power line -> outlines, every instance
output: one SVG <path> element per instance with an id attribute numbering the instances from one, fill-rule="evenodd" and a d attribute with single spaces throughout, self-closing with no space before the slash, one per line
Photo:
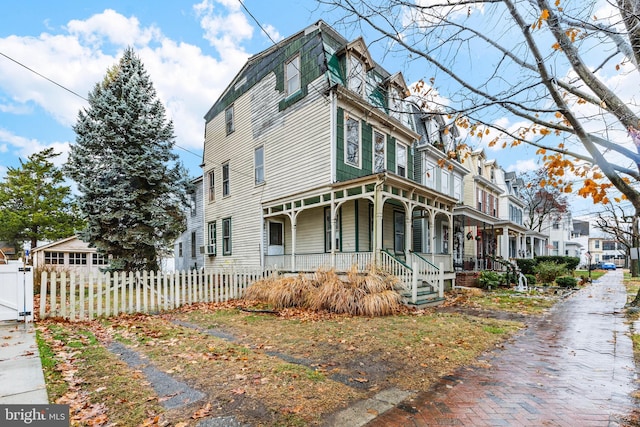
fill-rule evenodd
<path id="1" fill-rule="evenodd" d="M 36 71 L 22 63 L 5 54 L 0 51 L 0 55 L 6 58 L 24 68 L 44 79 L 52 83 L 66 91 L 88 102 L 88 99 L 80 95 L 76 92 L 60 84 L 48 77 Z"/>
<path id="2" fill-rule="evenodd" d="M 86 98 L 74 91 L 46 76 L 31 68 L 17 60 L 7 55 L 0 51 L 0 56 L 4 57 L 15 63 L 31 72 L 55 85 L 87 102 L 89 102 L 87 98 Z M 174 142 L 173 146 L 200 158 L 203 156 L 201 155 L 189 150 L 175 143 Z"/>

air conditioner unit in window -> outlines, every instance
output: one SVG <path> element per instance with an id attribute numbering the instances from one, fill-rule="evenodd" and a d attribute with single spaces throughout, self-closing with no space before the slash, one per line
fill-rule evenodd
<path id="1" fill-rule="evenodd" d="M 205 252 L 205 246 L 200 246 L 199 248 L 199 252 L 200 254 L 204 254 Z"/>
<path id="2" fill-rule="evenodd" d="M 207 255 L 211 256 L 215 256 L 216 254 L 216 250 L 215 246 L 211 245 L 208 245 L 207 248 Z"/>

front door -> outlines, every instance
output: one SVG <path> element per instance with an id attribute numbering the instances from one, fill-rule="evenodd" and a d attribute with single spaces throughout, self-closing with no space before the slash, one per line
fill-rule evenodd
<path id="1" fill-rule="evenodd" d="M 267 251 L 268 255 L 284 255 L 284 225 L 282 222 L 274 221 L 268 221 L 268 246 Z"/>

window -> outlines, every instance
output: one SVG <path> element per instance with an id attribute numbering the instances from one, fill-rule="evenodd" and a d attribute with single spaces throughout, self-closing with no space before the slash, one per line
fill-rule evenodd
<path id="1" fill-rule="evenodd" d="M 442 170 L 441 173 L 441 192 L 448 195 L 450 194 L 450 175 L 448 171 Z"/>
<path id="2" fill-rule="evenodd" d="M 223 255 L 231 255 L 232 253 L 231 235 L 232 231 L 231 226 L 231 218 L 226 218 L 222 220 L 222 228 L 223 250 Z"/>
<path id="3" fill-rule="evenodd" d="M 291 95 L 295 93 L 300 90 L 301 85 L 300 80 L 300 57 L 296 56 L 289 61 L 286 65 L 285 71 L 285 75 L 287 87 L 287 95 Z"/>
<path id="4" fill-rule="evenodd" d="M 45 259 L 45 264 L 53 264 L 60 265 L 64 264 L 64 253 L 62 252 L 49 252 L 45 251 L 44 255 Z"/>
<path id="5" fill-rule="evenodd" d="M 222 191 L 223 197 L 229 195 L 230 193 L 230 173 L 229 164 L 228 162 L 222 165 Z"/>
<path id="6" fill-rule="evenodd" d="M 193 192 L 190 196 L 190 212 L 192 217 L 196 216 L 197 212 L 196 207 L 196 194 L 194 193 Z"/>
<path id="7" fill-rule="evenodd" d="M 346 129 L 346 133 L 345 138 L 346 142 L 345 147 L 345 163 L 356 167 L 360 167 L 360 124 L 358 120 L 351 117 L 347 117 L 345 129 Z"/>
<path id="8" fill-rule="evenodd" d="M 255 149 L 254 154 L 254 171 L 255 183 L 256 185 L 260 184 L 264 182 L 264 147 L 260 146 Z"/>
<path id="9" fill-rule="evenodd" d="M 389 108 L 389 115 L 397 120 L 401 120 L 401 113 L 403 112 L 402 99 L 400 92 L 396 87 L 390 91 Z"/>
<path id="10" fill-rule="evenodd" d="M 478 175 L 482 176 L 482 167 L 481 163 L 478 163 L 477 170 Z"/>
<path id="11" fill-rule="evenodd" d="M 599 240 L 595 240 L 595 248 L 598 249 L 600 248 L 600 242 Z"/>
<path id="12" fill-rule="evenodd" d="M 72 265 L 87 265 L 87 254 L 85 253 L 69 253 L 69 264 Z"/>
<path id="13" fill-rule="evenodd" d="M 106 265 L 106 263 L 107 263 L 105 258 L 104 255 L 95 253 L 93 253 L 92 256 L 92 264 L 95 265 Z"/>
<path id="14" fill-rule="evenodd" d="M 363 64 L 360 60 L 353 56 L 349 56 L 349 60 L 348 65 L 349 65 L 348 76 L 348 89 L 349 89 L 361 95 L 364 95 L 365 78 L 364 77 L 364 68 Z"/>
<path id="15" fill-rule="evenodd" d="M 196 232 L 195 231 L 191 233 L 191 257 L 194 258 L 196 257 L 196 244 L 197 240 L 196 236 Z"/>
<path id="16" fill-rule="evenodd" d="M 215 199 L 215 180 L 214 171 L 212 170 L 210 171 L 209 171 L 207 175 L 208 177 L 207 181 L 208 183 L 208 197 L 209 201 L 214 201 Z"/>
<path id="17" fill-rule="evenodd" d="M 461 177 L 456 175 L 455 177 L 454 175 L 454 182 L 453 195 L 456 200 L 461 201 L 462 201 L 462 181 Z"/>
<path id="18" fill-rule="evenodd" d="M 178 255 L 179 257 L 183 257 L 183 244 L 184 243 L 180 242 L 178 244 Z"/>
<path id="19" fill-rule="evenodd" d="M 216 255 L 216 249 L 217 245 L 216 238 L 216 221 L 213 221 L 208 223 L 208 242 L 207 249 L 206 253 L 209 255 Z"/>
<path id="20" fill-rule="evenodd" d="M 396 144 L 396 158 L 397 172 L 396 172 L 399 176 L 406 177 L 407 159 L 407 147 L 401 144 Z"/>
<path id="21" fill-rule="evenodd" d="M 557 221 L 552 224 L 552 229 L 557 230 L 561 227 L 560 226 L 559 221 L 558 223 Z"/>
<path id="22" fill-rule="evenodd" d="M 404 253 L 405 249 L 405 216 L 404 212 L 394 211 L 394 253 Z"/>
<path id="23" fill-rule="evenodd" d="M 480 189 L 478 187 L 477 192 L 477 209 L 480 211 L 482 211 L 483 207 L 483 196 L 484 192 Z"/>
<path id="24" fill-rule="evenodd" d="M 424 170 L 425 168 L 424 176 L 425 174 L 425 181 L 424 179 L 425 186 L 429 187 L 430 188 L 434 188 L 435 184 L 435 165 L 431 162 L 426 160 Z"/>
<path id="25" fill-rule="evenodd" d="M 385 155 L 386 139 L 384 134 L 375 130 L 374 131 L 374 173 L 383 172 L 386 168 L 386 157 Z"/>
<path id="26" fill-rule="evenodd" d="M 552 255 L 558 255 L 559 245 L 559 241 L 552 241 L 553 253 Z"/>
<path id="27" fill-rule="evenodd" d="M 226 134 L 228 135 L 234 132 L 235 128 L 234 123 L 234 106 L 232 105 L 225 110 L 225 118 Z"/>
<path id="28" fill-rule="evenodd" d="M 615 250 L 616 248 L 616 243 L 613 241 L 603 241 L 602 248 L 604 250 Z"/>

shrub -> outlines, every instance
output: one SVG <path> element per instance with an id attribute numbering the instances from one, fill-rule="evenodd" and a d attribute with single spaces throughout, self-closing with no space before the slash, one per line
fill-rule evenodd
<path id="1" fill-rule="evenodd" d="M 504 275 L 493 271 L 485 270 L 480 272 L 480 274 L 478 278 L 478 282 L 482 288 L 487 289 L 491 287 L 497 287 L 501 285 L 505 280 Z"/>
<path id="2" fill-rule="evenodd" d="M 577 257 L 561 256 L 538 256 L 535 260 L 539 263 L 544 262 L 553 262 L 557 264 L 564 264 L 566 269 L 569 271 L 574 271 L 577 267 L 581 260 Z"/>
<path id="3" fill-rule="evenodd" d="M 527 284 L 530 286 L 535 285 L 536 283 L 536 276 L 533 274 L 524 274 L 527 280 Z"/>
<path id="4" fill-rule="evenodd" d="M 544 261 L 537 264 L 536 270 L 537 276 L 541 283 L 548 284 L 554 282 L 556 278 L 566 273 L 566 264 L 558 264 L 553 261 Z"/>
<path id="5" fill-rule="evenodd" d="M 527 275 L 531 275 L 535 274 L 535 268 L 537 264 L 537 260 L 535 259 L 527 259 L 523 258 L 521 259 L 517 259 L 515 260 L 517 264 L 519 269 L 523 274 Z"/>
<path id="6" fill-rule="evenodd" d="M 555 281 L 558 286 L 565 288 L 572 288 L 576 287 L 577 282 L 575 278 L 573 277 L 567 276 L 563 276 L 565 277 L 557 277 Z"/>

